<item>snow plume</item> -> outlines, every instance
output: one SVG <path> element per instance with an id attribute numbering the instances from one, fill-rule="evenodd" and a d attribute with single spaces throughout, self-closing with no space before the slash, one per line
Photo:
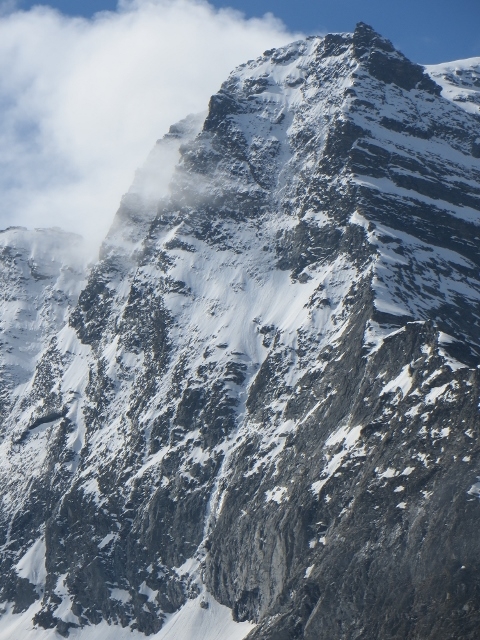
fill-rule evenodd
<path id="1" fill-rule="evenodd" d="M 28 11 L 6 10 L 8 3 L 1 3 L 0 21 L 0 228 L 10 225 L 57 226 L 81 233 L 97 245 L 110 225 L 121 195 L 128 189 L 136 168 L 141 165 L 155 141 L 165 133 L 170 125 L 190 113 L 204 110 L 211 94 L 217 91 L 222 81 L 236 65 L 259 55 L 267 48 L 279 46 L 300 36 L 288 32 L 283 24 L 269 13 L 261 19 L 248 19 L 234 10 L 216 10 L 206 2 L 195 0 L 120 0 L 116 12 L 100 12 L 90 19 L 68 17 L 46 6 L 37 6 Z"/>

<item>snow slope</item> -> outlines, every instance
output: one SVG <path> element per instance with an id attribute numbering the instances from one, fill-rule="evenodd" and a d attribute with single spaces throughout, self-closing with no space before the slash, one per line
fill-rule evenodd
<path id="1" fill-rule="evenodd" d="M 226 607 L 219 604 L 210 596 L 202 596 L 204 607 L 199 606 L 200 597 L 194 600 L 190 600 L 177 614 L 172 615 L 160 632 L 151 636 L 152 640 L 177 640 L 181 638 L 187 640 L 243 640 L 255 626 L 247 622 L 237 624 L 232 620 L 231 611 Z M 57 631 L 53 629 L 45 630 L 37 628 L 32 628 L 31 621 L 39 607 L 37 602 L 21 614 L 13 614 L 9 605 L 4 609 L 0 619 L 0 640 L 51 640 L 60 637 Z M 103 623 L 78 630 L 72 629 L 69 634 L 69 638 L 83 640 L 136 640 L 145 638 L 144 633 L 132 631 L 129 627 L 122 628 L 118 625 L 111 625 Z"/>
<path id="2" fill-rule="evenodd" d="M 470 58 L 463 60 L 456 61 L 434 65 L 429 65 L 425 67 L 427 72 L 442 88 L 442 95 L 470 113 L 480 115 L 480 58 Z"/>

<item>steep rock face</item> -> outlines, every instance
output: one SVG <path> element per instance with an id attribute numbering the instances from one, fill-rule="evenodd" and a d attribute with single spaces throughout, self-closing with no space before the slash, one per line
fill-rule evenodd
<path id="1" fill-rule="evenodd" d="M 40 356 L 29 388 L 19 388 L 23 414 L 12 412 L 6 422 L 2 454 L 14 470 L 27 467 L 35 483 L 5 482 L 2 532 L 3 574 L 0 599 L 14 601 L 18 611 L 35 602 L 35 622 L 67 634 L 70 628 L 106 620 L 148 633 L 158 632 L 167 616 L 206 591 L 233 611 L 234 620 L 256 622 L 251 639 L 305 638 L 474 638 L 479 624 L 478 593 L 478 423 L 480 162 L 477 155 L 478 117 L 445 98 L 431 77 L 365 24 L 353 33 L 311 38 L 266 54 L 234 71 L 211 101 L 207 115 L 180 123 L 157 146 L 126 197 L 68 321 Z M 49 426 L 37 422 L 36 401 L 55 393 Z M 165 198 L 166 164 L 177 152 L 181 156 Z M 27 446 L 42 448 L 42 461 L 28 459 Z M 36 573 L 25 571 L 25 558 L 36 557 Z M 36 431 L 35 440 L 17 435 Z"/>
<path id="2" fill-rule="evenodd" d="M 69 427 L 65 403 L 74 402 L 73 396 L 63 397 L 58 386 L 59 379 L 71 357 L 58 351 L 58 332 L 62 330 L 86 280 L 85 247 L 81 237 L 55 229 L 38 229 L 33 232 L 16 226 L 0 233 L 0 319 L 1 327 L 0 356 L 0 437 L 2 453 L 1 485 L 2 501 L 0 533 L 2 552 L 0 561 L 2 580 L 3 600 L 15 600 L 15 610 L 20 610 L 34 601 L 43 589 L 44 571 L 38 570 L 39 581 L 27 571 L 12 572 L 12 566 L 32 541 L 31 534 L 43 530 L 50 503 L 58 501 L 62 494 L 63 483 L 57 484 L 55 467 L 70 457 L 64 447 Z M 55 435 L 47 447 L 45 441 L 45 435 L 54 431 Z"/>

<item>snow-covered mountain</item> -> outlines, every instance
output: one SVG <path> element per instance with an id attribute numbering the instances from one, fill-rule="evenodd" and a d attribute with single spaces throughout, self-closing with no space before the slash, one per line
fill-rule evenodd
<path id="1" fill-rule="evenodd" d="M 478 382 L 480 357 L 480 118 L 476 110 L 477 60 L 424 68 L 410 62 L 367 25 L 359 24 L 354 33 L 313 37 L 264 54 L 235 70 L 211 99 L 207 113 L 178 123 L 156 146 L 122 203 L 95 265 L 87 271 L 73 259 L 72 238 L 57 231 L 8 230 L 2 240 L 2 321 L 6 329 L 1 347 L 5 376 L 0 473 L 0 601 L 4 601 L 0 638 L 122 638 L 149 635 L 165 640 L 412 638 L 417 639 L 477 638 L 480 619 Z M 179 155 L 173 177 L 164 169 Z"/>
<path id="2" fill-rule="evenodd" d="M 1 335 L 0 368 L 1 375 L 0 398 L 0 414 L 2 422 L 1 436 L 3 438 L 5 422 L 14 402 L 21 397 L 31 380 L 36 368 L 39 354 L 56 340 L 56 334 L 68 320 L 68 314 L 76 304 L 80 292 L 86 283 L 85 247 L 81 237 L 55 229 L 39 229 L 32 231 L 18 227 L 12 227 L 0 232 L 0 289 L 1 293 L 0 318 Z"/>
<path id="3" fill-rule="evenodd" d="M 442 94 L 446 98 L 455 102 L 469 112 L 480 116 L 480 58 L 470 58 L 470 59 L 451 62 L 446 64 L 432 65 L 427 66 L 426 69 L 429 74 L 443 89 Z"/>

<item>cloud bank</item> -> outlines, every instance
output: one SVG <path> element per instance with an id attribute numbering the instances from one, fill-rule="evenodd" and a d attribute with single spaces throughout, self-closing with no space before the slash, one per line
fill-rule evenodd
<path id="1" fill-rule="evenodd" d="M 216 10 L 203 0 L 120 0 L 117 11 L 97 13 L 91 20 L 68 17 L 46 6 L 39 6 L 27 11 L 11 11 L 0 15 L 0 229 L 10 225 L 39 226 L 58 226 L 81 233 L 97 244 L 107 231 L 122 195 L 132 182 L 135 170 L 140 166 L 157 139 L 165 133 L 170 125 L 190 113 L 205 110 L 209 98 L 235 66 L 257 56 L 265 49 L 282 45 L 298 37 L 271 15 L 248 20 L 233 10 Z"/>

